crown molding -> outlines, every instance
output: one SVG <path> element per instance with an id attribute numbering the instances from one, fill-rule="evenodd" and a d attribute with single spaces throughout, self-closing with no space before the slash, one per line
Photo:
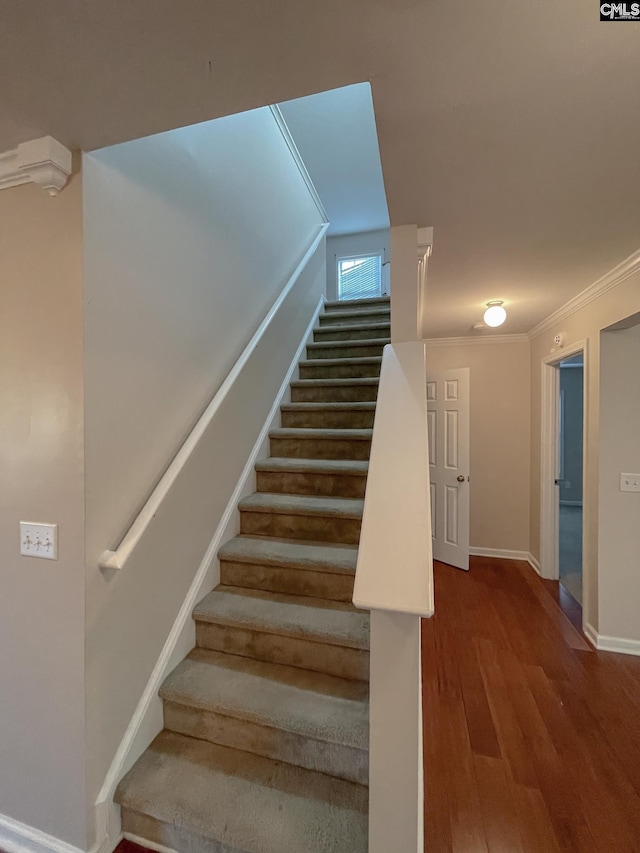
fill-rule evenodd
<path id="1" fill-rule="evenodd" d="M 529 337 L 525 334 L 511 334 L 509 335 L 490 335 L 474 337 L 470 336 L 466 337 L 432 338 L 427 338 L 425 342 L 428 348 L 452 346 L 466 346 L 477 345 L 529 343 Z"/>
<path id="2" fill-rule="evenodd" d="M 67 148 L 50 136 L 40 138 L 19 144 L 17 148 L 0 154 L 0 190 L 31 182 L 45 189 L 51 196 L 55 196 L 65 185 L 72 169 L 72 154 Z"/>
<path id="3" fill-rule="evenodd" d="M 640 270 L 640 250 L 638 250 L 623 261 L 595 282 L 566 303 L 535 326 L 528 333 L 529 339 L 534 339 L 554 327 L 579 310 L 625 281 L 629 277 Z"/>

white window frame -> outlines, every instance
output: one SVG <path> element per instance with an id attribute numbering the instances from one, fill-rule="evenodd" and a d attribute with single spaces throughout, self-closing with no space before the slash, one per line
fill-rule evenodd
<path id="1" fill-rule="evenodd" d="M 336 288 L 338 301 L 344 301 L 346 302 L 354 300 L 342 299 L 340 295 L 340 263 L 343 261 L 357 260 L 363 258 L 378 258 L 380 263 L 379 292 L 378 297 L 382 296 L 383 288 L 383 252 L 374 251 L 354 254 L 351 253 L 339 256 L 336 256 Z"/>

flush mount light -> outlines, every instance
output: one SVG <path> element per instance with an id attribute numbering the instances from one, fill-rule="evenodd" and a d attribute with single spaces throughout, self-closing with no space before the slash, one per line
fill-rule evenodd
<path id="1" fill-rule="evenodd" d="M 484 322 L 491 327 L 496 327 L 501 325 L 505 320 L 507 315 L 505 310 L 503 307 L 503 301 L 495 300 L 487 303 L 487 308 L 484 314 Z"/>

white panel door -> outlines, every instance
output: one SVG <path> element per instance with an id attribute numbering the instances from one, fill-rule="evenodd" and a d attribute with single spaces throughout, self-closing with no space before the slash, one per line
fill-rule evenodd
<path id="1" fill-rule="evenodd" d="M 432 372 L 427 367 L 427 405 L 428 411 L 433 551 L 434 559 L 465 570 L 469 569 L 469 500 L 470 484 L 469 395 L 470 373 L 469 368 Z"/>

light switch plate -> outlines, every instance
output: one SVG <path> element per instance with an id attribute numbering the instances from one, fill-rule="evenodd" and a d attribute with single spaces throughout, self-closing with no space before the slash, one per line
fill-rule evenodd
<path id="1" fill-rule="evenodd" d="M 58 524 L 42 523 L 20 522 L 20 555 L 53 560 L 58 560 Z"/>
<path id="2" fill-rule="evenodd" d="M 620 491 L 625 492 L 640 492 L 640 473 L 620 473 Z"/>

